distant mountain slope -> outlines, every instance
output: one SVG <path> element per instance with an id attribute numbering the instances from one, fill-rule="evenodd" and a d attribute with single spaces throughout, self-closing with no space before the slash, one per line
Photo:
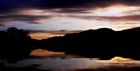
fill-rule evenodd
<path id="1" fill-rule="evenodd" d="M 120 31 L 115 31 L 111 29 L 105 28 L 100 28 L 102 29 L 92 30 L 91 29 L 89 30 L 83 31 L 79 33 L 66 34 L 65 36 L 61 37 L 54 37 L 47 39 L 45 39 L 41 40 L 41 44 L 40 46 L 44 49 L 46 49 L 54 51 L 62 51 L 68 54 L 75 54 L 87 57 L 96 57 L 104 59 L 109 59 L 115 56 L 129 57 L 132 58 L 136 59 L 140 59 L 139 55 L 140 53 L 139 47 L 140 41 L 139 43 L 140 37 L 140 28 L 136 28 Z"/>

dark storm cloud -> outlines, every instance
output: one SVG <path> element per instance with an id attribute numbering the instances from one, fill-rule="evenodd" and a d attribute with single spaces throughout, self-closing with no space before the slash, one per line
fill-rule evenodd
<path id="1" fill-rule="evenodd" d="M 93 7 L 91 8 L 96 7 L 103 7 L 115 4 L 119 4 L 134 5 L 139 5 L 140 3 L 140 1 L 138 0 L 132 0 L 134 1 L 130 0 L 43 0 L 39 1 L 42 2 L 40 4 L 42 5 L 38 5 L 42 8 L 44 7 L 45 8 L 49 7 L 47 8 L 84 8 Z"/>
<path id="2" fill-rule="evenodd" d="M 44 0 L 40 1 L 44 3 L 39 3 L 42 4 L 37 7 L 40 9 L 45 9 L 52 8 L 50 9 L 59 8 L 59 11 L 55 11 L 53 12 L 57 12 L 72 13 L 88 13 L 88 9 L 89 10 L 96 8 L 101 8 L 109 6 L 116 4 L 120 4 L 131 5 L 136 5 L 136 6 L 140 4 L 140 1 L 138 0 L 132 0 L 134 1 L 130 0 Z M 49 4 L 46 4 L 47 3 Z"/>
<path id="3" fill-rule="evenodd" d="M 140 4 L 140 0 L 132 0 L 134 1 L 130 0 L 4 0 L 0 1 L 0 13 L 7 13 L 12 11 L 16 9 L 27 8 L 43 9 L 54 9 L 56 8 L 61 9 L 65 9 L 60 11 L 64 12 L 62 11 L 67 12 L 73 11 L 80 12 L 82 11 L 83 13 L 83 10 L 87 10 L 88 7 L 88 9 L 92 8 L 105 7 L 116 4 L 121 4 L 130 5 L 134 5 L 139 6 Z M 73 8 L 78 9 L 76 10 L 72 9 Z M 68 8 L 72 8 L 70 9 L 66 9 Z"/>
<path id="4" fill-rule="evenodd" d="M 135 6 L 139 5 L 138 6 L 140 5 L 140 0 L 122 0 L 118 0 L 118 4 L 119 2 L 120 1 L 120 3 L 128 5 L 132 6 L 131 5 Z"/>
<path id="5" fill-rule="evenodd" d="M 0 11 L 1 15 L 3 13 L 9 13 L 17 9 L 26 8 L 31 8 L 37 6 L 37 4 L 39 0 L 1 0 L 0 3 Z"/>

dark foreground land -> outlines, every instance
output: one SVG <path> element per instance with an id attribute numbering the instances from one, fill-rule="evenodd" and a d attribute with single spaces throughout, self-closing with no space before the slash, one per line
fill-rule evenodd
<path id="1" fill-rule="evenodd" d="M 64 52 L 67 54 L 78 55 L 83 56 L 89 58 L 97 58 L 106 59 L 110 59 L 115 56 L 120 56 L 126 58 L 130 58 L 138 60 L 140 60 L 140 49 L 139 51 L 140 43 L 140 28 L 136 28 L 120 31 L 115 31 L 111 29 L 105 28 L 94 30 L 89 29 L 91 30 L 82 31 L 78 33 L 74 33 L 63 35 L 65 36 L 58 37 L 54 37 L 46 39 L 38 40 L 32 39 L 29 34 L 30 34 L 29 32 L 21 29 L 18 29 L 14 27 L 10 27 L 5 31 L 0 31 L 0 46 L 2 46 L 0 49 L 0 59 L 7 59 L 9 63 L 10 62 L 16 62 L 25 58 L 28 58 L 31 51 L 38 48 L 45 49 L 52 51 L 57 51 Z"/>

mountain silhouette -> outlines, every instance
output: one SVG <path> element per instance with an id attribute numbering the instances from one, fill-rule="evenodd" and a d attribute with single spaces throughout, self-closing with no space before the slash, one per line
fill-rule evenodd
<path id="1" fill-rule="evenodd" d="M 54 37 L 47 39 L 45 39 L 41 40 L 41 46 L 43 49 L 47 49 L 53 51 L 62 51 L 66 53 L 67 54 L 72 54 L 79 55 L 90 58 L 94 58 L 109 59 L 115 56 L 119 56 L 126 57 L 134 59 L 140 59 L 139 55 L 140 53 L 139 48 L 140 32 L 140 28 L 136 28 L 120 31 L 115 31 L 111 29 L 107 28 L 103 28 L 95 30 L 90 29 L 90 30 L 83 31 L 79 33 L 66 34 L 65 36 L 61 37 Z"/>
<path id="2" fill-rule="evenodd" d="M 115 31 L 111 29 L 107 28 L 102 28 L 95 30 L 91 29 L 77 33 L 65 34 L 67 35 L 61 36 L 53 37 L 45 39 L 39 40 L 32 39 L 29 35 L 30 33 L 21 29 L 18 29 L 14 27 L 10 27 L 5 31 L 0 31 L 0 40 L 1 44 L 0 53 L 0 59 L 5 59 L 9 61 L 7 62 L 16 62 L 25 58 L 28 58 L 32 50 L 40 48 L 42 49 L 46 49 L 52 51 L 57 51 L 64 52 L 67 54 L 78 55 L 83 56 L 89 58 L 97 58 L 106 59 L 110 59 L 115 56 L 119 56 L 127 58 L 138 59 L 140 59 L 139 55 L 140 53 L 139 46 L 140 42 L 140 27 L 136 28 L 119 31 Z"/>

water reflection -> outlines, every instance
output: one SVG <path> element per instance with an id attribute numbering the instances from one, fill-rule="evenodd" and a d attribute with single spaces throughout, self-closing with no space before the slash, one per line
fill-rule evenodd
<path id="1" fill-rule="evenodd" d="M 40 64 L 43 66 L 40 68 L 44 68 L 42 69 L 46 68 L 49 69 L 47 68 L 56 70 L 63 69 L 65 70 L 72 69 L 87 68 L 88 66 L 95 65 L 93 60 L 93 63 L 91 60 L 84 58 L 73 58 L 65 59 L 61 59 L 55 58 L 57 59 L 27 59 L 23 61 L 21 61 L 15 64 L 8 64 L 11 66 L 19 67 L 23 67 L 28 66 L 34 64 Z M 96 66 L 98 66 L 97 64 Z"/>
<path id="2" fill-rule="evenodd" d="M 53 59 L 51 58 L 45 58 L 41 59 L 25 59 L 22 61 L 20 61 L 14 64 L 10 63 L 8 63 L 5 61 L 4 60 L 0 60 L 1 63 L 6 63 L 6 66 L 13 67 L 26 67 L 30 66 L 31 68 L 31 66 L 36 68 L 39 69 L 50 69 L 54 71 L 64 71 L 76 69 L 85 69 L 90 68 L 94 69 L 103 68 L 118 67 L 129 67 L 136 66 L 134 67 L 139 66 L 140 68 L 140 61 L 134 61 L 124 62 L 120 62 L 105 60 L 97 60 L 93 58 L 68 58 L 64 59 L 58 58 Z"/>

